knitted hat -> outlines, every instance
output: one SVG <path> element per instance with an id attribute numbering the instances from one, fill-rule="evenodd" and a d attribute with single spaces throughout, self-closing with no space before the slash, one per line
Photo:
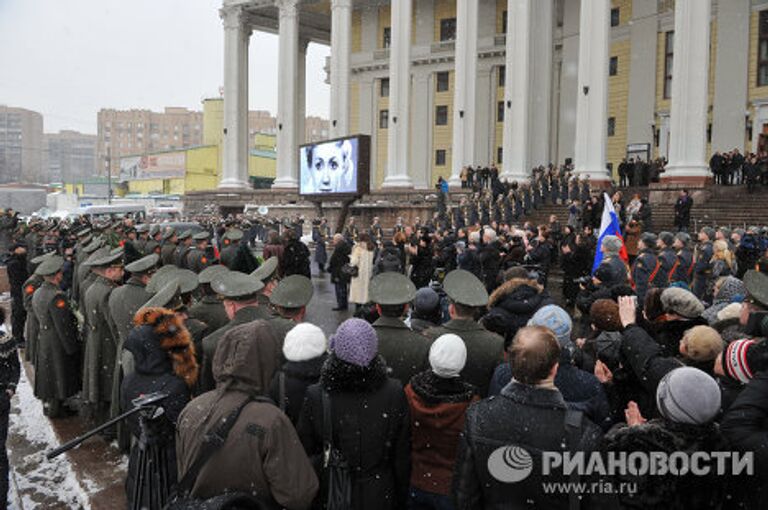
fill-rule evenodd
<path id="1" fill-rule="evenodd" d="M 288 361 L 293 361 L 298 362 L 313 359 L 321 356 L 327 351 L 327 342 L 324 332 L 318 327 L 309 323 L 299 323 L 286 334 L 283 346 L 283 354 Z"/>
<path id="2" fill-rule="evenodd" d="M 429 313 L 433 311 L 438 307 L 440 298 L 438 294 L 430 287 L 423 287 L 418 289 L 413 300 L 415 311 L 423 313 Z"/>
<path id="3" fill-rule="evenodd" d="M 557 338 L 558 342 L 561 346 L 566 346 L 571 344 L 572 321 L 569 314 L 559 306 L 555 305 L 548 305 L 538 309 L 528 322 L 526 326 L 544 326 L 551 330 Z"/>
<path id="4" fill-rule="evenodd" d="M 722 365 L 724 373 L 730 378 L 746 384 L 750 381 L 755 373 L 762 370 L 766 367 L 765 358 L 765 342 L 758 342 L 752 339 L 742 339 L 731 342 L 722 353 Z"/>
<path id="5" fill-rule="evenodd" d="M 336 333 L 330 338 L 330 349 L 338 358 L 352 364 L 365 367 L 374 359 L 378 351 L 378 339 L 375 331 L 371 325 L 366 321 L 358 318 L 350 318 L 345 321 L 337 328 Z"/>
<path id="6" fill-rule="evenodd" d="M 622 241 L 619 237 L 611 235 L 606 235 L 603 239 L 601 246 L 603 250 L 609 253 L 618 253 L 621 249 L 622 245 Z"/>
<path id="7" fill-rule="evenodd" d="M 451 378 L 458 377 L 465 365 L 467 356 L 466 347 L 463 340 L 458 336 L 454 334 L 444 334 L 437 338 L 430 348 L 429 355 L 429 362 L 433 372 L 440 377 L 445 378 Z"/>
<path id="8" fill-rule="evenodd" d="M 723 351 L 723 341 L 719 333 L 714 329 L 708 326 L 700 325 L 692 328 L 686 331 L 683 337 L 683 341 L 686 346 L 686 356 L 694 361 L 701 362 L 712 361 Z"/>
<path id="9" fill-rule="evenodd" d="M 716 380 L 703 371 L 692 367 L 680 367 L 669 372 L 661 381 L 658 386 L 656 396 L 657 406 L 662 416 L 675 423 L 701 425 L 710 422 L 721 409 L 721 392 Z"/>
<path id="10" fill-rule="evenodd" d="M 619 308 L 617 303 L 610 299 L 599 299 L 594 302 L 590 308 L 589 316 L 592 323 L 598 331 L 619 331 L 623 330 L 619 314 Z"/>
<path id="11" fill-rule="evenodd" d="M 698 298 L 694 294 L 687 290 L 675 287 L 671 287 L 663 291 L 661 298 L 663 308 L 665 312 L 670 312 L 686 318 L 695 318 L 701 315 L 704 310 L 704 306 Z"/>

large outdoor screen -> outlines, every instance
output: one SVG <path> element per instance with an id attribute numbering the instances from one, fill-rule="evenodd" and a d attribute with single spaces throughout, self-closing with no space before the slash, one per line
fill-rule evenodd
<path id="1" fill-rule="evenodd" d="M 300 147 L 299 163 L 300 167 L 300 194 L 313 196 L 358 195 L 369 193 L 369 179 L 370 137 L 366 135 L 357 135 L 350 137 L 342 138 L 304 145 Z"/>

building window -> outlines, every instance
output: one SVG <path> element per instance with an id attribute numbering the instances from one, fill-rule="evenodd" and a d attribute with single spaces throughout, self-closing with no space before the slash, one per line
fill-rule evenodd
<path id="1" fill-rule="evenodd" d="M 663 95 L 664 99 L 669 99 L 671 95 L 673 61 L 674 31 L 670 31 L 665 33 L 665 39 L 664 86 Z"/>
<path id="2" fill-rule="evenodd" d="M 454 41 L 456 37 L 456 18 L 449 18 L 440 20 L 440 42 L 449 41 Z"/>
<path id="3" fill-rule="evenodd" d="M 497 122 L 503 122 L 504 120 L 504 101 L 498 101 L 497 104 Z"/>
<path id="4" fill-rule="evenodd" d="M 508 11 L 504 10 L 502 14 L 502 29 L 501 33 L 505 34 L 507 33 L 508 23 Z"/>
<path id="5" fill-rule="evenodd" d="M 443 126 L 448 124 L 448 105 L 440 105 L 436 107 L 435 120 L 435 125 Z"/>
<path id="6" fill-rule="evenodd" d="M 446 162 L 446 150 L 444 149 L 439 149 L 435 151 L 435 165 L 438 166 L 445 166 Z"/>
<path id="7" fill-rule="evenodd" d="M 505 85 L 505 66 L 501 65 L 503 66 L 499 66 L 498 79 L 498 87 L 504 87 Z"/>
<path id="8" fill-rule="evenodd" d="M 764 86 L 768 85 L 768 10 L 764 10 L 759 12 L 759 36 L 757 64 L 758 65 L 757 74 L 757 86 Z"/>
<path id="9" fill-rule="evenodd" d="M 380 97 L 389 97 L 389 88 L 390 82 L 389 78 L 382 78 L 380 81 Z"/>
<path id="10" fill-rule="evenodd" d="M 449 72 L 445 71 L 436 73 L 436 92 L 444 92 L 449 90 Z"/>
<path id="11" fill-rule="evenodd" d="M 608 137 L 611 137 L 615 135 L 616 120 L 615 117 L 609 117 L 608 119 L 607 134 Z"/>
<path id="12" fill-rule="evenodd" d="M 382 48 L 390 48 L 391 44 L 391 27 L 384 27 L 383 32 Z"/>
<path id="13" fill-rule="evenodd" d="M 620 22 L 620 8 L 616 7 L 617 8 L 612 8 L 610 14 L 610 25 L 611 27 L 615 27 L 619 26 Z"/>
<path id="14" fill-rule="evenodd" d="M 609 76 L 616 76 L 618 73 L 618 56 L 614 56 L 610 58 L 609 65 Z"/>
<path id="15" fill-rule="evenodd" d="M 388 111 L 389 110 L 385 109 L 384 110 L 380 110 L 379 115 L 379 128 L 382 129 L 388 129 Z"/>
<path id="16" fill-rule="evenodd" d="M 503 147 L 497 147 L 497 164 L 502 164 L 503 160 Z"/>

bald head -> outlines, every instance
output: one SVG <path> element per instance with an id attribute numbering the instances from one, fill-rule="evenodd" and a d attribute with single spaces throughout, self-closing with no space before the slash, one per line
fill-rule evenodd
<path id="1" fill-rule="evenodd" d="M 554 333 L 548 328 L 541 326 L 530 326 L 519 329 L 512 342 L 511 357 L 512 372 L 515 379 L 523 384 L 536 385 L 554 376 L 560 355 L 560 346 Z"/>

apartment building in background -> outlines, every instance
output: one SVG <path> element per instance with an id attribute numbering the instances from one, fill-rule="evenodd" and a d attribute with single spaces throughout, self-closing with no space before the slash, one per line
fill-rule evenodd
<path id="1" fill-rule="evenodd" d="M 43 117 L 40 113 L 22 108 L 11 107 L 4 105 L 0 105 L 0 183 L 22 182 L 27 183 L 42 183 L 47 182 L 47 177 L 43 167 L 45 152 L 43 132 Z"/>

